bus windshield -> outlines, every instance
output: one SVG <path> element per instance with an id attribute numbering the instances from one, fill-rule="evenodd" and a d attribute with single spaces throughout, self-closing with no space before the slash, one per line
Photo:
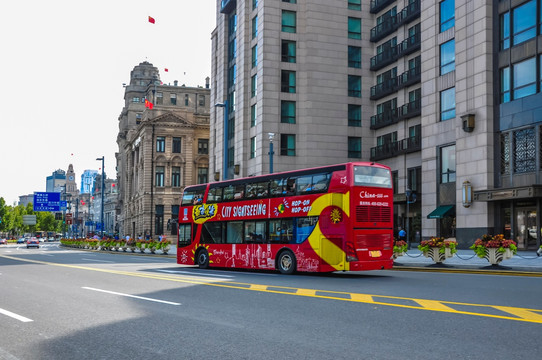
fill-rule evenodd
<path id="1" fill-rule="evenodd" d="M 387 188 L 391 188 L 391 175 L 389 170 L 383 168 L 367 166 L 354 166 L 354 186 L 371 186 Z"/>

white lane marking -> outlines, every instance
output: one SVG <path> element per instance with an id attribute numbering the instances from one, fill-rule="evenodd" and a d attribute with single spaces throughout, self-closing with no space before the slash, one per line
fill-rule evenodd
<path id="1" fill-rule="evenodd" d="M 100 289 L 93 288 L 89 287 L 81 287 L 84 289 L 100 292 L 116 295 L 134 298 L 144 300 L 162 303 L 172 305 L 177 305 L 175 306 L 182 305 L 179 303 L 171 302 L 162 300 L 138 296 L 111 291 Z"/>
<path id="2" fill-rule="evenodd" d="M 42 253 L 40 253 L 40 255 L 45 256 L 54 257 L 54 255 Z"/>
<path id="3" fill-rule="evenodd" d="M 81 258 L 81 260 L 84 260 L 97 262 L 110 263 L 114 263 L 113 261 L 99 260 L 95 259 Z"/>
<path id="4" fill-rule="evenodd" d="M 201 275 L 205 276 L 222 277 L 228 278 L 232 278 L 235 276 L 226 275 L 222 275 L 207 273 L 194 272 L 184 271 L 164 270 L 155 270 L 159 272 L 170 273 L 187 274 L 195 276 L 201 276 Z"/>
<path id="5" fill-rule="evenodd" d="M 30 319 L 20 315 L 14 313 L 4 309 L 0 308 L 0 314 L 3 314 L 9 316 L 22 322 L 31 322 L 34 321 Z"/>

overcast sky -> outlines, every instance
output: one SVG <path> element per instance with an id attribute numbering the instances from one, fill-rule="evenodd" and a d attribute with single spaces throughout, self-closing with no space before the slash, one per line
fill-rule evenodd
<path id="1" fill-rule="evenodd" d="M 211 33 L 216 24 L 216 0 L 102 0 L 84 1 L 62 0 L 7 0 L 0 3 L 0 33 L 2 37 L 0 58 L 1 72 L 0 98 L 2 105 L 0 112 L 0 194 L 9 206 L 18 200 L 18 196 L 46 190 L 46 178 L 58 169 L 67 170 L 70 163 L 74 166 L 78 188 L 81 174 L 87 169 L 101 171 L 101 162 L 94 159 L 105 156 L 105 171 L 108 178 L 116 178 L 115 155 L 117 151 L 118 118 L 124 105 L 124 83 L 129 83 L 131 69 L 142 61 L 148 61 L 159 69 L 161 79 L 166 85 L 176 80 L 187 86 L 205 86 L 205 78 L 211 74 Z M 148 22 L 148 15 L 156 20 L 154 25 Z"/>

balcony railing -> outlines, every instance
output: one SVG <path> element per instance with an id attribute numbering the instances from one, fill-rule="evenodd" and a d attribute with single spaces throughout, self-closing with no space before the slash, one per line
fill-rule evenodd
<path id="1" fill-rule="evenodd" d="M 373 129 L 377 129 L 399 122 L 398 111 L 397 107 L 389 110 L 382 113 L 371 116 L 371 121 L 370 128 Z"/>
<path id="2" fill-rule="evenodd" d="M 397 14 L 397 22 L 398 26 L 402 24 L 406 24 L 412 21 L 420 16 L 420 0 L 415 0 L 414 2 L 410 3 L 407 7 L 403 8 L 401 12 Z"/>
<path id="3" fill-rule="evenodd" d="M 372 87 L 371 88 L 371 92 L 370 99 L 373 100 L 377 100 L 390 94 L 391 94 L 397 90 L 397 77 L 392 77 L 394 78 L 388 79 Z"/>
<path id="4" fill-rule="evenodd" d="M 371 0 L 370 7 L 370 13 L 375 14 L 377 13 L 386 7 L 390 4 L 396 1 L 394 0 Z"/>
<path id="5" fill-rule="evenodd" d="M 386 18 L 383 22 L 371 29 L 370 40 L 372 42 L 376 42 L 382 39 L 397 29 L 397 16 L 391 16 Z"/>
<path id="6" fill-rule="evenodd" d="M 412 35 L 406 39 L 396 46 L 396 49 L 397 57 L 405 56 L 410 54 L 415 51 L 419 50 L 421 45 L 421 37 L 419 32 Z"/>
<path id="7" fill-rule="evenodd" d="M 397 86 L 397 90 L 408 86 L 412 85 L 421 81 L 421 65 L 418 64 L 418 65 L 411 69 L 405 72 L 398 76 Z"/>
<path id="8" fill-rule="evenodd" d="M 384 51 L 371 58 L 370 71 L 376 71 L 396 61 L 397 57 L 397 46 L 393 47 L 387 48 Z"/>
<path id="9" fill-rule="evenodd" d="M 388 17 L 381 23 L 371 29 L 370 40 L 372 42 L 376 42 L 382 39 L 390 34 L 403 24 L 407 24 L 414 20 L 420 16 L 420 0 L 416 0 L 411 3 L 400 11 L 397 15 Z M 371 13 L 376 13 L 371 10 Z"/>
<path id="10" fill-rule="evenodd" d="M 421 115 L 421 99 L 417 99 L 415 100 L 410 102 L 406 104 L 405 104 L 399 108 L 398 115 L 399 119 L 406 119 Z"/>
<path id="11" fill-rule="evenodd" d="M 223 13 L 229 13 L 234 9 L 236 4 L 236 0 L 222 0 L 221 3 L 221 8 L 220 12 Z"/>
<path id="12" fill-rule="evenodd" d="M 389 158 L 403 154 L 409 153 L 421 150 L 421 135 L 417 135 L 399 141 L 391 142 L 375 147 L 371 148 L 370 161 L 378 161 L 384 159 Z"/>

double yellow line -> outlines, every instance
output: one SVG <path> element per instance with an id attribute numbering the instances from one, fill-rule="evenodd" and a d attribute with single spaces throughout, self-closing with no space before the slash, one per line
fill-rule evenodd
<path id="1" fill-rule="evenodd" d="M 252 291 L 317 298 L 340 301 L 346 301 L 386 306 L 469 315 L 542 324 L 542 309 L 534 309 L 492 305 L 455 302 L 380 295 L 300 288 L 258 284 L 223 281 L 214 281 L 207 278 L 195 276 L 143 273 L 105 269 L 85 266 L 55 263 L 21 258 L 4 255 L 0 255 L 0 257 L 26 262 L 84 270 L 95 271 L 120 275 L 171 281 L 182 283 Z"/>

